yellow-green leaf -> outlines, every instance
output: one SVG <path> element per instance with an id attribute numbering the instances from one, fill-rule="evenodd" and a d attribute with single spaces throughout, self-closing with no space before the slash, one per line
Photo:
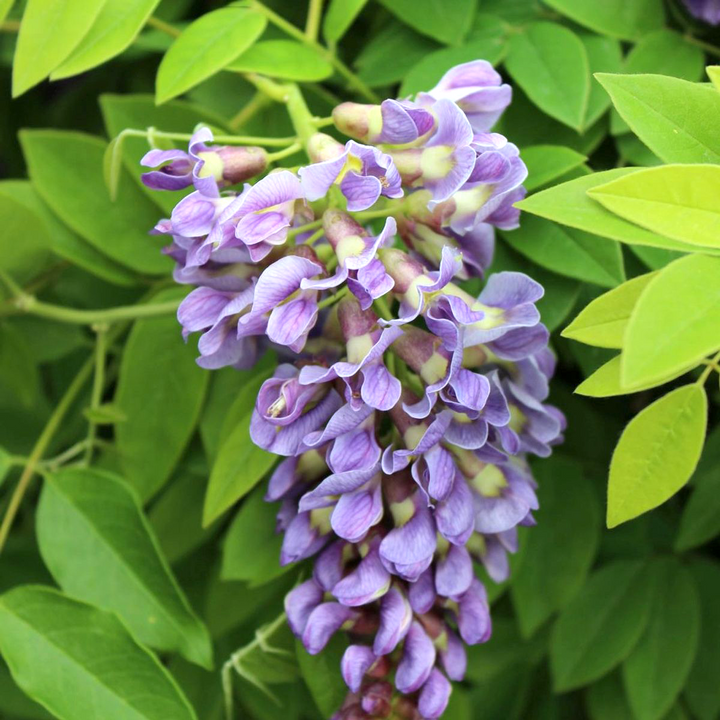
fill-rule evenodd
<path id="1" fill-rule="evenodd" d="M 720 208 L 717 200 L 720 195 L 720 165 L 665 165 L 640 170 L 632 174 L 593 188 L 589 191 L 590 196 L 618 215 L 652 231 L 681 242 L 704 247 L 720 248 Z"/>
<path id="2" fill-rule="evenodd" d="M 256 72 L 271 76 L 290 80 L 303 81 L 318 81 L 323 80 L 333 74 L 333 68 L 329 61 L 323 57 L 315 50 L 296 41 L 284 40 L 270 40 L 259 42 L 247 50 L 231 64 L 231 69 L 242 72 Z"/>
<path id="3" fill-rule="evenodd" d="M 185 92 L 225 67 L 251 46 L 264 30 L 267 22 L 264 16 L 249 9 L 234 7 L 226 7 L 203 15 L 189 25 L 173 43 L 163 58 L 158 69 L 156 84 L 156 103 L 162 103 Z"/>
<path id="4" fill-rule="evenodd" d="M 605 293 L 588 304 L 562 332 L 562 336 L 597 347 L 612 348 L 622 348 L 625 330 L 633 309 L 644 289 L 657 273 L 649 273 L 632 279 Z"/>
<path id="5" fill-rule="evenodd" d="M 623 359 L 623 383 L 630 385 L 659 379 L 690 365 L 699 363 L 704 357 L 720 347 L 720 259 L 703 255 L 690 255 L 674 261 L 653 278 L 638 300 L 626 329 Z"/>
<path id="6" fill-rule="evenodd" d="M 608 490 L 607 526 L 612 528 L 662 504 L 679 490 L 691 476 L 698 462 L 704 441 L 707 421 L 707 399 L 703 388 L 695 384 L 680 387 L 651 404 L 638 414 L 626 427 L 612 457 Z"/>

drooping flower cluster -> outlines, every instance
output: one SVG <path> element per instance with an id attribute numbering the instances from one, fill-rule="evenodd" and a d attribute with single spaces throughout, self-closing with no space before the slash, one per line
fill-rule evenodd
<path id="1" fill-rule="evenodd" d="M 267 158 L 257 149 L 212 148 L 206 129 L 194 136 L 189 153 L 147 154 L 144 164 L 171 163 L 145 176 L 154 187 L 196 187 L 155 230 L 173 236 L 168 252 L 176 261 L 175 280 L 196 286 L 178 309 L 184 335 L 199 332 L 200 365 L 207 368 L 252 366 L 262 349 L 271 343 L 284 360 L 259 392 L 250 430 L 254 444 L 283 457 L 269 481 L 266 500 L 282 502 L 276 525 L 284 535 L 281 564 L 315 558 L 312 577 L 295 588 L 286 598 L 287 621 L 310 653 L 320 653 L 334 633 L 343 630 L 350 640 L 341 668 L 350 691 L 337 720 L 395 717 L 436 719 L 442 715 L 451 691 L 450 681 L 464 678 L 466 644 L 484 643 L 492 632 L 486 589 L 475 576 L 473 563 L 481 563 L 496 583 L 508 576 L 508 554 L 517 550 L 517 527 L 531 524 L 538 505 L 527 455 L 547 456 L 561 437 L 565 418 L 545 401 L 555 363 L 535 304 L 543 288 L 524 274 L 507 271 L 490 276 L 478 298 L 467 293 L 457 282 L 483 273 L 492 259 L 494 227 L 515 228 L 526 169 L 515 146 L 489 129 L 511 100 L 511 90 L 486 61 L 476 61 L 451 69 L 434 89 L 411 100 L 387 100 L 378 106 L 344 103 L 334 110 L 335 127 L 352 138 L 345 145 L 320 132 L 307 143 L 312 163 L 294 172 L 279 169 L 237 192 L 221 188 L 257 173 Z"/>
<path id="2" fill-rule="evenodd" d="M 691 15 L 709 24 L 714 25 L 720 24 L 720 0 L 683 0 L 686 6 Z"/>

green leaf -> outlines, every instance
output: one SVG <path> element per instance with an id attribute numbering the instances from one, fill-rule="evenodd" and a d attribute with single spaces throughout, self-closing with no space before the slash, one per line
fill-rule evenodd
<path id="1" fill-rule="evenodd" d="M 105 0 L 85 0 L 80 4 L 71 0 L 28 0 L 22 19 L 13 61 L 12 88 L 12 96 L 17 97 L 44 79 L 59 65 L 66 59 L 87 33 L 101 10 Z"/>
<path id="2" fill-rule="evenodd" d="M 623 347 L 625 331 L 632 312 L 639 298 L 651 280 L 656 277 L 657 273 L 649 273 L 632 279 L 605 293 L 588 304 L 561 333 L 563 337 L 594 346 L 619 349 Z"/>
<path id="3" fill-rule="evenodd" d="M 575 390 L 576 394 L 592 397 L 608 397 L 635 393 L 665 384 L 683 375 L 695 367 L 694 363 L 667 376 L 650 382 L 630 385 L 625 385 L 622 381 L 621 373 L 622 355 L 617 355 L 597 369 L 580 384 Z"/>
<path id="4" fill-rule="evenodd" d="M 717 207 L 716 199 L 720 189 L 720 166 L 708 165 L 666 165 L 661 167 L 647 168 L 596 187 L 588 192 L 591 196 L 617 215 L 657 233 L 681 242 L 704 247 L 720 248 L 717 230 L 720 223 L 720 212 Z"/>
<path id="5" fill-rule="evenodd" d="M 587 158 L 583 155 L 567 147 L 551 145 L 537 145 L 523 148 L 522 157 L 528 169 L 528 178 L 524 184 L 528 191 L 533 191 L 548 184 L 583 164 Z"/>
<path id="6" fill-rule="evenodd" d="M 3 22 L 7 17 L 9 13 L 13 6 L 15 0 L 0 0 L 0 22 Z"/>
<path id="7" fill-rule="evenodd" d="M 697 591 L 689 571 L 673 557 L 655 561 L 651 567 L 651 592 L 653 600 L 649 622 L 644 634 L 623 666 L 623 677 L 630 705 L 637 720 L 656 720 L 670 710 L 685 682 L 694 660 L 700 629 L 700 611 Z"/>
<path id="8" fill-rule="evenodd" d="M 49 477 L 43 488 L 37 515 L 37 540 L 44 562 L 62 589 L 69 594 L 104 609 L 116 612 L 140 642 L 164 651 L 180 651 L 188 660 L 212 668 L 212 649 L 207 631 L 192 611 L 159 551 L 159 547 L 134 495 L 118 477 L 95 469 L 67 468 Z"/>
<path id="9" fill-rule="evenodd" d="M 716 65 L 706 67 L 706 72 L 713 85 L 716 89 L 720 88 L 720 66 Z"/>
<path id="10" fill-rule="evenodd" d="M 707 420 L 707 399 L 703 388 L 694 383 L 676 389 L 645 408 L 629 422 L 619 441 L 611 461 L 608 489 L 607 526 L 612 528 L 660 505 L 673 495 L 688 481 L 698 462 L 704 442 Z"/>
<path id="11" fill-rule="evenodd" d="M 333 68 L 329 61 L 314 49 L 296 41 L 283 39 L 262 41 L 255 44 L 240 55 L 230 66 L 232 70 L 240 72 L 254 72 L 290 80 L 301 81 L 319 81 L 328 78 L 333 72 Z"/>
<path id="12" fill-rule="evenodd" d="M 201 515 L 206 483 L 206 473 L 200 474 L 191 469 L 182 469 L 169 484 L 148 512 L 148 519 L 166 559 L 172 564 L 182 559 L 208 539 L 217 529 L 213 526 L 203 530 Z"/>
<path id="13" fill-rule="evenodd" d="M 683 510 L 675 543 L 675 549 L 680 552 L 686 551 L 703 544 L 720 534 L 720 453 L 720 431 L 716 428 L 707 438 L 703 455 L 693 478 L 693 490 Z"/>
<path id="14" fill-rule="evenodd" d="M 23 130 L 19 135 L 34 187 L 60 219 L 102 253 L 122 264 L 139 272 L 154 274 L 167 274 L 171 262 L 159 252 L 163 241 L 149 238 L 148 233 L 157 221 L 157 209 L 131 183 L 122 183 L 119 189 L 117 203 L 111 202 L 104 185 L 102 167 L 105 143 L 95 137 L 73 132 L 46 130 Z"/>
<path id="15" fill-rule="evenodd" d="M 629 165 L 633 166 L 652 167 L 662 164 L 661 160 L 645 145 L 636 136 L 629 132 L 616 137 L 615 140 L 617 151 L 624 162 Z M 618 122 L 623 122 L 617 113 L 613 113 L 612 118 L 618 117 Z"/>
<path id="16" fill-rule="evenodd" d="M 590 90 L 589 64 L 585 47 L 580 39 L 570 30 L 554 23 L 542 22 L 529 25 L 523 32 L 512 35 L 505 66 L 515 81 L 535 104 L 544 112 L 568 126 L 577 130 L 582 128 Z"/>
<path id="17" fill-rule="evenodd" d="M 379 0 L 383 5 L 400 20 L 416 30 L 444 44 L 453 45 L 459 44 L 468 33 L 476 7 L 476 0 L 455 0 L 451 3 L 441 3 L 436 0 Z"/>
<path id="18" fill-rule="evenodd" d="M 701 615 L 701 631 L 696 656 L 684 689 L 684 698 L 689 708 L 698 720 L 715 720 L 720 713 L 720 685 L 717 681 L 717 669 L 720 662 L 720 606 L 717 601 L 720 591 L 720 565 L 708 559 L 703 559 L 691 563 L 690 568 L 699 596 Z"/>
<path id="19" fill-rule="evenodd" d="M 598 72 L 613 73 L 622 72 L 622 50 L 619 42 L 614 39 L 586 33 L 582 33 L 580 37 L 586 49 L 591 76 Z M 583 127 L 590 127 L 611 107 L 611 101 L 607 94 L 594 77 L 590 81 L 590 92 L 584 120 Z"/>
<path id="20" fill-rule="evenodd" d="M 524 218 L 519 228 L 511 232 L 503 232 L 504 239 L 517 251 L 528 257 L 539 265 L 560 274 L 606 287 L 614 287 L 625 280 L 625 275 L 621 249 L 618 243 L 576 229 L 566 228 L 544 219 L 532 216 Z"/>
<path id="21" fill-rule="evenodd" d="M 203 524 L 206 526 L 249 492 L 263 477 L 270 470 L 277 457 L 256 446 L 250 439 L 249 431 L 252 414 L 251 407 L 234 428 L 232 432 L 223 443 L 211 473 L 203 510 Z"/>
<path id="22" fill-rule="evenodd" d="M 278 510 L 278 504 L 264 501 L 265 487 L 259 486 L 254 488 L 243 504 L 230 525 L 224 540 L 221 575 L 223 580 L 246 580 L 253 586 L 261 585 L 282 574 L 292 566 L 280 567 L 279 560 L 283 537 L 275 532 L 275 520 Z"/>
<path id="23" fill-rule="evenodd" d="M 689 365 L 701 362 L 704 357 L 720 347 L 720 335 L 718 331 L 720 320 L 720 259 L 701 255 L 690 255 L 675 261 L 662 270 L 645 288 L 633 311 L 626 330 L 623 365 L 623 383 L 635 384 L 661 378 Z"/>
<path id="24" fill-rule="evenodd" d="M 587 695 L 587 703 L 590 720 L 635 720 L 626 698 L 620 673 L 616 672 L 609 675 L 589 687 Z"/>
<path id="25" fill-rule="evenodd" d="M 704 56 L 701 49 L 687 41 L 676 32 L 663 28 L 644 36 L 630 52 L 625 61 L 624 72 L 629 74 L 652 73 L 659 75 L 678 77 L 690 81 L 697 81 L 703 76 Z M 615 111 L 611 119 L 611 132 L 616 135 L 629 132 L 629 128 Z M 599 72 L 623 72 L 623 67 L 612 69 L 598 69 Z"/>
<path id="26" fill-rule="evenodd" d="M 674 260 L 682 257 L 682 254 L 671 250 L 666 250 L 659 248 L 653 248 L 646 246 L 633 245 L 628 249 L 636 256 L 651 270 L 660 270 Z"/>
<path id="27" fill-rule="evenodd" d="M 4 448 L 0 447 L 0 485 L 1 487 L 8 474 L 12 466 L 12 459 L 8 452 Z"/>
<path id="28" fill-rule="evenodd" d="M 142 500 L 147 500 L 166 483 L 193 433 L 204 397 L 209 372 L 200 369 L 195 362 L 196 351 L 194 344 L 184 345 L 176 318 L 168 316 L 140 320 L 136 322 L 128 338 L 120 367 L 118 386 L 114 401 L 129 419 L 116 427 L 117 445 L 128 482 L 135 488 Z M 179 297 L 175 289 L 157 295 L 155 301 L 159 302 Z"/>
<path id="29" fill-rule="evenodd" d="M 573 460 L 555 455 L 533 468 L 539 483 L 538 496 L 541 508 L 537 513 L 538 525 L 526 538 L 526 545 L 513 572 L 511 583 L 511 595 L 522 635 L 529 638 L 555 612 L 565 607 L 582 586 L 595 555 L 599 539 L 600 511 L 594 490 L 583 474 L 581 466 Z"/>
<path id="30" fill-rule="evenodd" d="M 583 686 L 603 676 L 627 657 L 641 636 L 649 617 L 650 601 L 649 587 L 642 562 L 619 561 L 605 566 L 590 577 L 573 601 L 563 611 L 554 625 L 550 648 L 550 660 L 555 690 L 561 692 Z"/>
<path id="31" fill-rule="evenodd" d="M 348 644 L 348 640 L 340 634 L 335 634 L 322 652 L 316 655 L 309 655 L 299 638 L 295 644 L 297 658 L 301 674 L 320 712 L 320 717 L 329 718 L 340 709 L 347 694 L 347 687 L 344 681 L 340 670 L 342 657 Z"/>
<path id="32" fill-rule="evenodd" d="M 156 84 L 156 102 L 160 104 L 185 92 L 227 66 L 253 44 L 263 32 L 267 23 L 265 16 L 252 10 L 236 7 L 227 7 L 204 14 L 190 24 L 173 43 L 163 58 L 158 69 Z"/>
<path id="33" fill-rule="evenodd" d="M 606 210 L 602 205 L 587 195 L 591 189 L 621 177 L 640 171 L 636 168 L 619 168 L 577 178 L 534 194 L 515 205 L 520 209 L 562 224 L 622 242 L 657 247 L 684 252 L 697 252 L 697 247 L 678 242 L 653 233 L 623 219 Z"/>
<path id="34" fill-rule="evenodd" d="M 133 42 L 158 4 L 160 0 L 104 0 L 100 11 L 88 32 L 66 60 L 50 74 L 51 80 L 63 79 L 84 72 L 105 62 L 126 50 Z"/>
<path id="35" fill-rule="evenodd" d="M 48 243 L 54 253 L 87 271 L 113 284 L 127 286 L 137 284 L 138 278 L 134 273 L 109 258 L 73 232 L 54 215 L 29 181 L 23 180 L 5 180 L 0 183 L 0 194 L 1 198 L 11 197 L 13 201 L 20 203 L 42 220 L 43 226 L 41 234 L 48 238 Z M 33 242 L 28 236 L 26 243 L 32 247 Z"/>
<path id="36" fill-rule="evenodd" d="M 195 713 L 170 675 L 152 654 L 136 642 L 115 615 L 67 597 L 52 588 L 37 586 L 19 586 L 0 597 L 0 649 L 11 670 L 14 679 L 25 692 L 61 720 L 77 720 L 81 718 L 102 718 L 106 720 L 196 720 Z"/>
<path id="37" fill-rule="evenodd" d="M 20 331 L 12 324 L 5 322 L 0 325 L 0 381 L 3 389 L 7 389 L 19 404 L 27 409 L 33 408 L 40 401 L 41 391 L 41 380 L 37 363 L 27 342 Z"/>
<path id="38" fill-rule="evenodd" d="M 664 26 L 664 9 L 662 0 L 604 0 L 600 3 L 595 0 L 544 0 L 545 3 L 565 16 L 599 34 L 626 40 L 636 40 L 648 33 Z"/>
<path id="39" fill-rule="evenodd" d="M 720 94 L 711 86 L 659 75 L 644 74 L 636 75 L 616 75 L 599 73 L 596 77 L 610 95 L 615 107 L 634 133 L 660 158 L 666 163 L 720 163 Z"/>
<path id="40" fill-rule="evenodd" d="M 322 29 L 324 38 L 329 42 L 336 42 L 342 38 L 369 0 L 331 0 L 324 17 Z"/>

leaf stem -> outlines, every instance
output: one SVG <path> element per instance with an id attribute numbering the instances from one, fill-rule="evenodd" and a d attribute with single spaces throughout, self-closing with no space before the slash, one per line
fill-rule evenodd
<path id="1" fill-rule="evenodd" d="M 233 131 L 240 128 L 261 111 L 272 103 L 265 95 L 257 91 L 250 101 L 244 105 L 241 109 L 228 123 L 228 127 Z"/>
<path id="2" fill-rule="evenodd" d="M 181 35 L 181 31 L 170 24 L 154 16 L 150 16 L 147 21 L 147 25 L 163 32 L 171 37 L 176 38 Z"/>
<path id="3" fill-rule="evenodd" d="M 91 410 L 96 410 L 101 404 L 102 396 L 105 380 L 105 368 L 107 352 L 107 333 L 109 329 L 108 324 L 99 324 L 94 327 L 96 334 L 96 338 L 94 358 L 94 372 L 90 406 Z M 92 417 L 89 421 L 85 452 L 83 463 L 85 466 L 89 466 L 92 460 L 94 445 L 97 433 L 97 426 Z"/>
<path id="4" fill-rule="evenodd" d="M 714 369 L 720 372 L 718 364 L 720 361 L 720 352 L 718 352 L 713 358 L 706 362 L 706 366 L 705 368 L 696 382 L 697 385 L 702 386 L 705 382 L 710 374 Z"/>
<path id="5" fill-rule="evenodd" d="M 292 239 L 308 231 L 316 229 L 322 227 L 323 220 L 319 219 L 311 222 L 304 225 L 293 228 L 288 231 L 288 239 Z"/>
<path id="6" fill-rule="evenodd" d="M 686 41 L 700 48 L 713 57 L 720 58 L 720 48 L 697 38 L 689 33 L 686 33 L 683 37 Z"/>
<path id="7" fill-rule="evenodd" d="M 317 41 L 319 30 L 323 4 L 323 0 L 310 0 L 306 22 L 305 35 L 308 39 L 314 42 Z"/>
<path id="8" fill-rule="evenodd" d="M 267 155 L 267 159 L 269 162 L 273 162 L 289 156 L 293 155 L 302 150 L 302 143 L 296 142 L 284 149 Z"/>
<path id="9" fill-rule="evenodd" d="M 349 288 L 345 285 L 342 289 L 332 295 L 329 296 L 317 304 L 318 311 L 331 306 L 336 303 L 344 297 L 349 292 Z"/>

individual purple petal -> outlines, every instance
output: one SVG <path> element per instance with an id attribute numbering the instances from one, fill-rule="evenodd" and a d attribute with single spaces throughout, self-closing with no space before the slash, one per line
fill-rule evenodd
<path id="1" fill-rule="evenodd" d="M 414 107 L 410 104 L 387 98 L 381 105 L 382 129 L 378 142 L 400 145 L 413 142 L 431 130 L 435 122 L 431 113 L 421 107 Z"/>
<path id="2" fill-rule="evenodd" d="M 298 457 L 289 457 L 282 461 L 276 468 L 270 478 L 267 491 L 264 498 L 268 502 L 274 502 L 283 498 L 293 487 L 297 480 L 297 473 Z"/>
<path id="3" fill-rule="evenodd" d="M 364 368 L 363 373 L 364 380 L 361 391 L 361 397 L 367 405 L 381 411 L 387 411 L 396 405 L 400 397 L 402 388 L 400 381 L 391 374 L 384 365 L 377 363 Z"/>
<path id="4" fill-rule="evenodd" d="M 352 212 L 365 210 L 371 207 L 381 195 L 382 185 L 379 179 L 375 177 L 361 175 L 353 171 L 349 171 L 345 175 L 340 185 L 342 193 L 348 199 L 347 209 Z"/>
<path id="5" fill-rule="evenodd" d="M 473 578 L 473 570 L 472 561 L 466 548 L 454 545 L 450 545 L 446 555 L 438 561 L 435 576 L 436 589 L 438 594 L 447 597 L 461 595 L 469 588 Z"/>
<path id="6" fill-rule="evenodd" d="M 370 528 L 379 523 L 383 516 L 383 507 L 379 476 L 374 481 L 354 492 L 341 495 L 331 517 L 332 528 L 338 536 L 350 542 L 358 542 L 365 536 Z"/>
<path id="7" fill-rule="evenodd" d="M 183 327 L 183 336 L 208 328 L 215 324 L 222 311 L 226 306 L 231 296 L 206 287 L 198 287 L 185 297 L 178 308 L 177 319 Z"/>
<path id="8" fill-rule="evenodd" d="M 270 340 L 280 345 L 288 346 L 298 353 L 304 345 L 306 337 L 316 322 L 318 313 L 316 298 L 309 298 L 301 296 L 275 308 L 271 313 L 267 326 L 267 334 Z"/>
<path id="9" fill-rule="evenodd" d="M 313 610 L 322 602 L 323 596 L 323 591 L 314 580 L 308 580 L 296 587 L 287 594 L 284 601 L 285 609 L 290 627 L 292 631 L 297 637 L 301 637 L 305 629 L 309 617 Z"/>
<path id="10" fill-rule="evenodd" d="M 311 556 L 321 549 L 328 540 L 327 532 L 320 532 L 315 525 L 311 512 L 301 512 L 294 517 L 285 531 L 280 557 L 280 564 L 284 566 Z"/>
<path id="11" fill-rule="evenodd" d="M 426 507 L 418 503 L 415 508 L 413 516 L 403 525 L 392 530 L 384 538 L 380 546 L 380 553 L 384 560 L 394 564 L 407 565 L 423 562 L 434 553 L 436 546 L 436 535 L 435 526 L 430 510 Z"/>
<path id="12" fill-rule="evenodd" d="M 439 649 L 439 653 L 443 667 L 448 676 L 451 680 L 460 681 L 464 680 L 467 664 L 467 656 L 464 645 L 454 632 L 448 629 L 445 632 L 446 640 L 445 649 Z"/>
<path id="13" fill-rule="evenodd" d="M 302 642 L 309 654 L 314 655 L 322 651 L 334 633 L 341 628 L 343 624 L 354 617 L 354 612 L 350 608 L 334 602 L 327 602 L 321 604 L 314 609 L 309 616 L 302 637 Z"/>
<path id="14" fill-rule="evenodd" d="M 340 581 L 332 590 L 333 595 L 345 606 L 353 607 L 366 604 L 384 595 L 390 587 L 391 577 L 380 560 L 377 549 L 371 549 L 355 570 Z"/>
<path id="15" fill-rule="evenodd" d="M 433 570 L 428 567 L 409 588 L 409 600 L 414 612 L 421 615 L 428 612 L 432 608 L 435 603 L 436 599 L 435 585 L 433 577 Z"/>
<path id="16" fill-rule="evenodd" d="M 443 502 L 439 503 L 435 511 L 435 521 L 438 532 L 450 542 L 457 545 L 464 545 L 473 530 L 475 519 L 473 515 L 473 498 L 465 480 L 457 469 L 451 493 Z"/>
<path id="17" fill-rule="evenodd" d="M 395 685 L 401 693 L 412 693 L 419 689 L 429 677 L 435 662 L 436 652 L 432 642 L 418 621 L 413 622 L 405 639 L 403 655 L 398 666 L 395 678 Z"/>
<path id="18" fill-rule="evenodd" d="M 310 201 L 315 201 L 325 196 L 330 188 L 336 180 L 345 166 L 347 161 L 348 152 L 346 151 L 334 158 L 325 161 L 312 164 L 299 169 L 298 173 L 301 179 L 301 184 L 306 198 Z"/>
<path id="19" fill-rule="evenodd" d="M 271 173 L 252 186 L 245 197 L 242 207 L 243 212 L 261 212 L 278 205 L 291 201 L 302 198 L 303 194 L 299 179 L 292 172 L 284 170 Z"/>
<path id="20" fill-rule="evenodd" d="M 447 706 L 452 689 L 450 683 L 447 679 L 438 669 L 434 668 L 431 672 L 420 693 L 418 704 L 418 708 L 420 715 L 428 720 L 434 720 L 443 714 Z"/>
<path id="21" fill-rule="evenodd" d="M 398 588 L 393 587 L 383 596 L 380 608 L 380 625 L 374 639 L 373 648 L 374 654 L 379 656 L 391 653 L 407 634 L 413 617 L 412 609 L 406 597 Z"/>
<path id="22" fill-rule="evenodd" d="M 174 234 L 191 237 L 206 235 L 210 232 L 217 213 L 217 204 L 214 200 L 203 195 L 196 190 L 184 198 L 176 205 L 171 214 L 171 218 Z"/>
<path id="23" fill-rule="evenodd" d="M 323 550 L 315 561 L 313 569 L 313 577 L 316 583 L 326 592 L 330 592 L 335 585 L 339 582 L 342 577 L 344 565 L 343 555 L 347 544 L 341 541 L 336 541 Z"/>
<path id="24" fill-rule="evenodd" d="M 367 646 L 359 645 L 350 645 L 346 650 L 341 661 L 341 670 L 343 679 L 352 692 L 358 692 L 364 676 L 377 660 L 371 649 Z"/>
<path id="25" fill-rule="evenodd" d="M 323 271 L 320 265 L 306 258 L 297 256 L 284 256 L 265 269 L 256 283 L 253 307 L 253 313 L 262 313 L 272 310 L 299 288 L 302 279 L 314 277 Z"/>
<path id="26" fill-rule="evenodd" d="M 472 645 L 485 642 L 490 638 L 492 630 L 487 594 L 480 580 L 474 579 L 469 589 L 457 599 L 458 607 L 458 627 L 461 637 L 467 644 Z"/>

